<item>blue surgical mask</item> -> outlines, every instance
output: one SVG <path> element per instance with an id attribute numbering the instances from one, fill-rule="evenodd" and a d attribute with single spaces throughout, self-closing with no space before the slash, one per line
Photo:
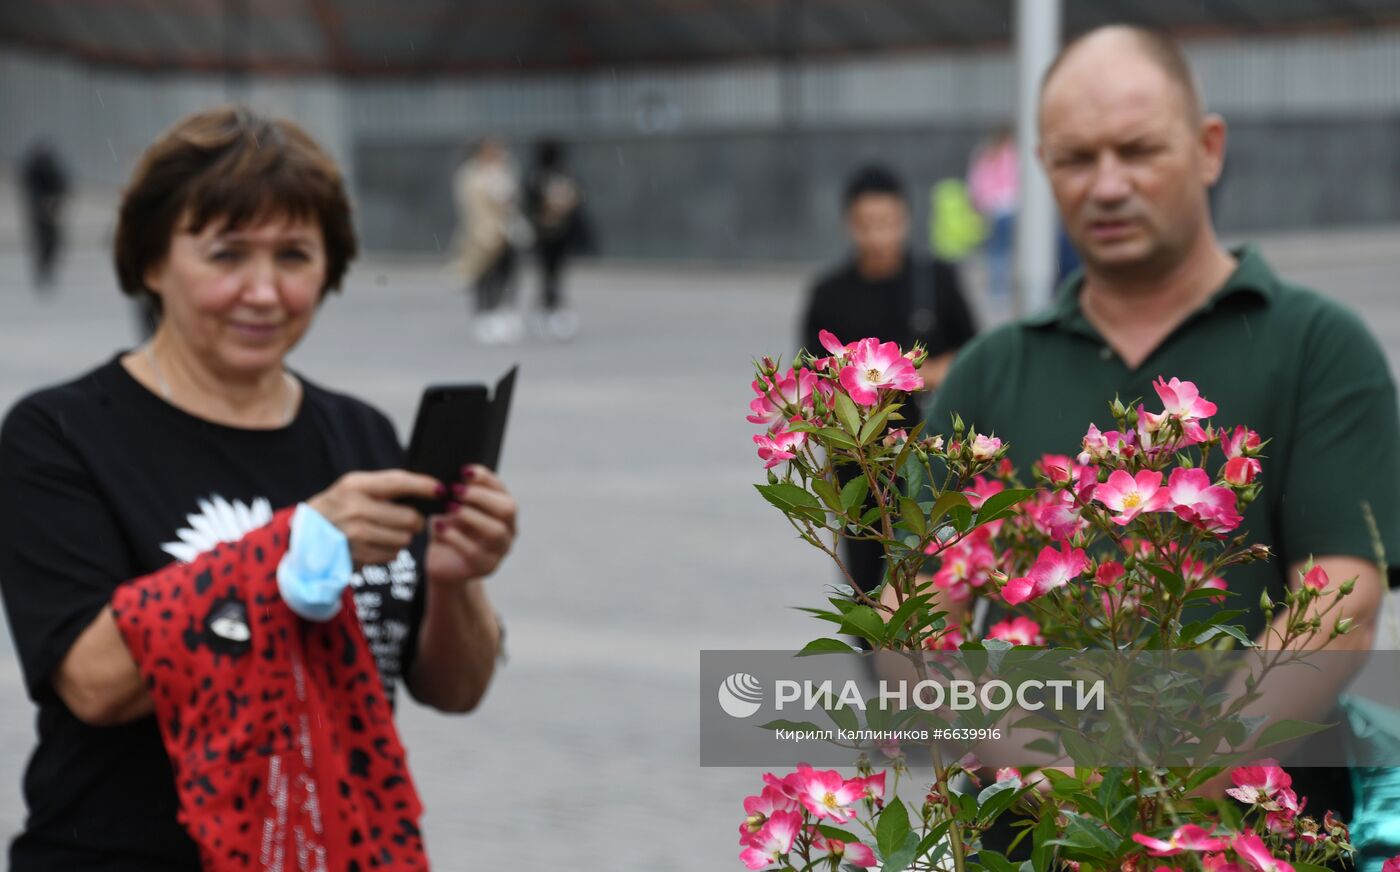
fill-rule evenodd
<path id="1" fill-rule="evenodd" d="M 348 540 L 339 529 L 306 503 L 297 506 L 291 521 L 290 547 L 278 566 L 277 573 L 278 587 L 283 600 L 296 614 L 310 621 L 325 622 L 335 616 L 341 608 L 341 595 L 350 581 L 353 567 Z"/>

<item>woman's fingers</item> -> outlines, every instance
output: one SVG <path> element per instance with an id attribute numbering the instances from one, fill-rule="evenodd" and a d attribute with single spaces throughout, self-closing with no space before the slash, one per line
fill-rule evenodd
<path id="1" fill-rule="evenodd" d="M 499 478 L 483 467 L 473 466 L 468 468 L 472 473 L 462 484 L 454 485 L 452 492 L 456 503 L 466 506 L 472 506 L 502 521 L 512 533 L 516 530 L 518 505 Z"/>
<path id="2" fill-rule="evenodd" d="M 356 517 L 367 524 L 382 528 L 407 531 L 411 534 L 421 532 L 424 526 L 423 516 L 413 508 L 395 503 L 373 498 L 365 498 L 357 508 Z"/>
<path id="3" fill-rule="evenodd" d="M 356 489 L 368 496 L 381 501 L 391 501 L 404 498 L 430 499 L 442 495 L 443 485 L 431 476 L 398 469 L 376 471 L 352 473 L 345 478 L 355 478 Z"/>
<path id="4" fill-rule="evenodd" d="M 394 501 L 405 498 L 430 498 L 444 494 L 445 488 L 432 477 L 400 470 L 346 473 L 327 490 L 308 501 L 312 506 L 341 530 L 350 542 L 351 552 L 357 565 L 391 562 L 401 549 L 409 545 L 414 535 L 424 530 L 424 518 L 415 510 Z"/>
<path id="5" fill-rule="evenodd" d="M 475 542 L 479 543 L 491 550 L 503 553 L 509 549 L 514 537 L 514 532 L 505 520 L 482 510 L 473 505 L 462 505 L 454 511 L 440 517 L 443 523 L 438 525 L 457 529 Z"/>

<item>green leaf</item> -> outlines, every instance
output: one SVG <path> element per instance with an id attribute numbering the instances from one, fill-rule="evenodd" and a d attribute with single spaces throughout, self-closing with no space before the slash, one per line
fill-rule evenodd
<path id="1" fill-rule="evenodd" d="M 933 598 L 928 593 L 907 598 L 894 612 L 886 622 L 892 633 L 908 634 L 905 626 L 909 619 L 914 616 L 916 612 L 927 607 Z M 916 629 L 922 629 L 933 621 L 933 616 L 929 616 L 929 620 L 920 624 Z"/>
<path id="2" fill-rule="evenodd" d="M 954 508 L 961 506 L 970 508 L 970 503 L 964 493 L 956 491 L 949 491 L 942 494 L 933 504 L 929 512 L 929 524 L 936 527 L 945 515 Z"/>
<path id="3" fill-rule="evenodd" d="M 1199 645 L 1223 634 L 1231 636 L 1238 641 L 1245 647 L 1254 647 L 1254 643 L 1240 626 L 1227 624 L 1210 627 L 1195 637 L 1194 644 Z"/>
<path id="4" fill-rule="evenodd" d="M 761 484 L 755 486 L 763 496 L 776 506 L 787 511 L 797 508 L 806 507 L 820 509 L 820 504 L 817 499 L 803 488 L 789 482 L 778 482 L 774 484 Z"/>
<path id="5" fill-rule="evenodd" d="M 1020 488 L 1008 488 L 988 497 L 979 509 L 977 514 L 979 526 L 1009 515 L 1017 504 L 1029 498 L 1036 492 L 1032 489 Z"/>
<path id="6" fill-rule="evenodd" d="M 1234 592 L 1210 588 L 1199 588 L 1187 593 L 1183 601 L 1187 605 L 1202 601 L 1214 600 L 1222 597 L 1237 596 Z"/>
<path id="7" fill-rule="evenodd" d="M 902 496 L 899 500 L 900 512 L 900 521 L 904 526 L 919 537 L 923 537 L 927 532 L 927 519 L 918 503 L 913 499 Z"/>
<path id="8" fill-rule="evenodd" d="M 828 838 L 833 838 L 845 842 L 857 842 L 862 841 L 860 837 L 848 831 L 832 826 L 819 823 L 818 828 L 822 835 Z"/>
<path id="9" fill-rule="evenodd" d="M 1141 565 L 1154 575 L 1172 597 L 1179 599 L 1183 597 L 1186 585 L 1181 576 L 1165 568 L 1144 561 Z"/>
<path id="10" fill-rule="evenodd" d="M 847 482 L 840 492 L 840 503 L 844 512 L 848 513 L 856 507 L 864 503 L 869 493 L 869 481 L 865 475 L 860 475 Z"/>
<path id="11" fill-rule="evenodd" d="M 1101 820 L 1106 820 L 1108 817 L 1107 811 L 1094 799 L 1086 793 L 1082 793 L 1072 798 L 1080 811 Z"/>
<path id="12" fill-rule="evenodd" d="M 807 612 L 819 619 L 826 620 L 839 625 L 845 620 L 842 615 L 818 609 L 802 607 L 794 607 L 798 610 Z"/>
<path id="13" fill-rule="evenodd" d="M 1033 835 L 1033 845 L 1031 861 L 1032 868 L 1038 870 L 1051 870 L 1055 852 L 1055 846 L 1053 842 L 1057 836 L 1056 809 L 1053 805 L 1048 804 L 1043 806 L 1041 812 L 1043 816 L 1035 827 Z"/>
<path id="14" fill-rule="evenodd" d="M 849 449 L 853 449 L 857 447 L 855 439 L 842 430 L 835 428 L 822 428 L 816 431 L 815 435 L 819 437 L 820 441 L 842 448 Z"/>
<path id="15" fill-rule="evenodd" d="M 828 600 L 842 615 L 861 604 L 850 599 L 841 597 L 829 597 Z"/>
<path id="16" fill-rule="evenodd" d="M 952 821 L 945 821 L 932 827 L 918 844 L 916 856 L 924 859 L 945 837 L 951 826 Z"/>
<path id="17" fill-rule="evenodd" d="M 883 872 L 903 872 L 912 863 L 921 856 L 919 849 L 919 840 L 917 834 L 913 832 L 908 832 L 898 849 L 883 856 L 883 862 L 881 866 Z"/>
<path id="18" fill-rule="evenodd" d="M 1318 724 L 1286 719 L 1272 723 L 1261 732 L 1255 744 L 1255 748 L 1263 748 L 1278 743 L 1313 734 L 1329 728 L 1334 724 Z"/>
<path id="19" fill-rule="evenodd" d="M 810 641 L 796 656 L 808 656 L 829 653 L 855 653 L 855 650 L 849 644 L 833 638 L 821 638 Z"/>
<path id="20" fill-rule="evenodd" d="M 873 643 L 877 643 L 883 640 L 885 632 L 885 625 L 877 612 L 869 606 L 860 605 L 850 610 L 844 617 L 842 627 L 845 632 L 865 638 Z"/>
<path id="21" fill-rule="evenodd" d="M 839 514 L 843 513 L 838 490 L 830 481 L 820 478 L 814 478 L 811 482 L 812 489 L 821 499 L 824 504 L 834 512 Z"/>
<path id="22" fill-rule="evenodd" d="M 911 833 L 908 812 L 899 797 L 893 797 L 887 804 L 881 813 L 876 828 L 876 837 L 877 845 L 882 855 L 888 857 L 904 845 L 906 838 Z"/>
<path id="23" fill-rule="evenodd" d="M 886 425 L 892 413 L 896 411 L 896 406 L 891 405 L 870 417 L 861 428 L 858 439 L 859 444 L 863 446 L 869 443 L 877 436 L 883 434 Z"/>
<path id="24" fill-rule="evenodd" d="M 998 852 L 983 849 L 976 854 L 977 861 L 990 872 L 1017 872 L 1018 865 L 1014 864 Z"/>
<path id="25" fill-rule="evenodd" d="M 851 398 L 843 391 L 838 391 L 835 396 L 835 411 L 847 434 L 853 437 L 860 432 L 860 417 L 859 412 Z"/>
<path id="26" fill-rule="evenodd" d="M 965 533 L 970 527 L 972 523 L 972 511 L 970 505 L 956 505 L 951 509 L 949 513 L 951 521 L 955 529 L 960 533 Z"/>
<path id="27" fill-rule="evenodd" d="M 1059 838 L 1050 840 L 1049 844 L 1060 845 L 1088 853 L 1093 856 L 1107 858 L 1116 853 L 1121 841 L 1115 834 L 1103 829 L 1102 825 L 1074 812 L 1065 811 L 1066 824 L 1063 836 Z"/>
<path id="28" fill-rule="evenodd" d="M 857 731 L 860 727 L 857 717 L 850 708 L 838 702 L 828 694 L 823 696 L 822 703 L 824 709 L 833 722 L 839 728 L 851 732 Z"/>
<path id="29" fill-rule="evenodd" d="M 1066 751 L 1077 765 L 1084 766 L 1092 766 L 1097 759 L 1099 755 L 1094 745 L 1076 733 L 1066 730 L 1060 737 Z"/>
<path id="30" fill-rule="evenodd" d="M 978 816 L 978 823 L 992 824 L 1003 813 L 1012 806 L 1021 795 L 1030 788 L 1026 787 L 1017 787 L 1013 781 L 988 786 L 978 796 L 979 805 Z"/>

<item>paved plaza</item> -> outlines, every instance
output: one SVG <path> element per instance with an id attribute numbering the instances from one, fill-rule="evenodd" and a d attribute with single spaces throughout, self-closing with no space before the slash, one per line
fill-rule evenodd
<path id="1" fill-rule="evenodd" d="M 331 298 L 293 364 L 308 377 L 379 405 L 406 435 L 422 384 L 445 379 L 492 379 L 517 360 L 522 365 L 501 471 L 522 504 L 520 537 L 514 555 L 488 585 L 509 629 L 509 657 L 481 709 L 468 717 L 441 716 L 405 701 L 399 719 L 426 808 L 425 830 L 435 867 L 446 870 L 735 870 L 741 798 L 759 786 L 759 771 L 698 767 L 699 650 L 706 648 L 793 648 L 823 629 L 790 607 L 818 600 L 833 571 L 750 488 L 761 474 L 744 417 L 752 357 L 789 348 L 800 301 L 803 271 L 791 268 L 588 266 L 572 282 L 584 329 L 573 342 L 485 350 L 469 340 L 464 299 L 451 276 L 432 262 L 375 257 L 354 266 L 344 295 Z M 41 301 L 30 291 L 18 241 L 0 227 L 0 409 L 27 391 L 81 372 L 135 342 L 133 314 L 117 290 L 95 225 L 65 266 L 57 293 Z M 1400 229 L 1278 239 L 1264 248 L 1289 275 L 1343 299 L 1362 312 L 1394 361 L 1400 360 Z M 0 838 L 22 825 L 19 779 L 32 738 L 32 714 L 7 637 L 0 639 Z"/>

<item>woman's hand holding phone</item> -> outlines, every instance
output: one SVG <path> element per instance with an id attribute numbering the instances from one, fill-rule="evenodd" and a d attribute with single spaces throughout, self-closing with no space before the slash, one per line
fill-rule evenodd
<path id="1" fill-rule="evenodd" d="M 451 488 L 451 500 L 445 513 L 432 518 L 431 537 L 427 554 L 427 575 L 431 584 L 460 583 L 484 577 L 494 572 L 510 550 L 515 539 L 518 507 L 515 500 L 500 479 L 484 466 L 473 464 L 462 469 L 462 481 Z"/>
<path id="2" fill-rule="evenodd" d="M 306 501 L 309 505 L 337 527 L 349 540 L 352 558 L 356 567 L 389 563 L 424 529 L 425 519 L 419 512 L 395 501 L 405 499 L 434 499 L 445 494 L 448 489 L 432 476 L 401 470 L 381 470 L 369 472 L 352 472 L 342 475 L 332 486 Z"/>

